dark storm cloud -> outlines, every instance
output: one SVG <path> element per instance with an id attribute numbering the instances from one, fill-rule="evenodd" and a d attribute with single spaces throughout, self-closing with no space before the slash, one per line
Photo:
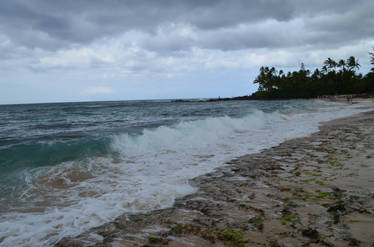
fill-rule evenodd
<path id="1" fill-rule="evenodd" d="M 54 50 L 76 44 L 84 45 L 101 38 L 119 35 L 127 31 L 134 30 L 147 33 L 151 39 L 143 43 L 146 48 L 156 50 L 180 50 L 187 49 L 193 46 L 226 50 L 261 47 L 278 47 L 305 44 L 337 42 L 356 40 L 373 36 L 374 18 L 372 14 L 374 7 L 374 1 L 368 0 L 364 1 L 338 0 L 332 1 L 286 0 L 282 1 L 274 0 L 256 0 L 252 1 L 242 0 L 233 1 L 215 0 L 182 1 L 172 0 L 146 1 L 137 0 L 129 1 L 111 0 L 107 1 L 91 0 L 75 0 L 53 1 L 31 0 L 3 0 L 0 4 L 0 34 L 5 35 L 15 44 L 27 47 Z M 185 39 L 174 35 L 167 40 L 157 40 L 157 28 L 166 23 L 180 23 L 193 27 L 199 36 L 195 39 Z M 274 20 L 285 25 L 285 29 L 279 29 L 279 25 L 274 27 L 268 25 L 262 31 L 255 26 L 267 20 Z M 303 30 L 292 30 L 292 24 L 287 30 L 287 24 L 298 19 L 305 21 Z M 235 28 L 243 24 L 249 25 L 247 30 Z M 156 38 L 154 43 L 151 38 Z"/>

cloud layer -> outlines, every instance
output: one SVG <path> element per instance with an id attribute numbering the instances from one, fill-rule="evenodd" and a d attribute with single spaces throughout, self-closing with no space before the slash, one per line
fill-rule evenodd
<path id="1" fill-rule="evenodd" d="M 228 69 L 233 68 L 251 69 L 262 65 L 297 66 L 302 61 L 311 66 L 315 66 L 328 56 L 339 58 L 354 55 L 358 57 L 365 70 L 369 65 L 367 53 L 374 43 L 374 16 L 372 12 L 374 8 L 374 0 L 338 0 L 324 1 L 293 0 L 273 1 L 255 0 L 251 1 L 241 0 L 228 1 L 220 0 L 192 1 L 164 0 L 152 1 L 130 0 L 124 1 L 74 0 L 56 1 L 34 0 L 5 0 L 0 2 L 0 70 L 16 74 L 20 69 L 29 73 L 79 73 L 95 73 L 106 78 L 133 76 L 147 76 L 157 74 L 168 78 L 204 68 L 210 70 L 222 68 Z"/>

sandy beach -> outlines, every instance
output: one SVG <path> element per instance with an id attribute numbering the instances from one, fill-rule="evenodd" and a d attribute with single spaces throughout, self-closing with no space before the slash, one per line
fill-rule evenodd
<path id="1" fill-rule="evenodd" d="M 321 124 L 320 131 L 308 137 L 293 139 L 259 153 L 236 158 L 214 172 L 192 179 L 190 183 L 199 189 L 196 193 L 177 199 L 173 207 L 143 214 L 123 215 L 114 221 L 92 229 L 85 233 L 75 237 L 63 239 L 55 246 L 219 246 L 374 246 L 374 111 Z"/>

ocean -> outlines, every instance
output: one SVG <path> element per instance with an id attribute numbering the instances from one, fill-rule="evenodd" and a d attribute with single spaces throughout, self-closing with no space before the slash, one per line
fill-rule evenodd
<path id="1" fill-rule="evenodd" d="M 149 100 L 145 101 L 131 101 L 0 105 L 0 246 L 49 246 L 66 236 L 76 235 L 88 229 L 107 222 L 124 213 L 142 212 L 171 206 L 176 198 L 192 193 L 197 189 L 189 185 L 189 179 L 209 172 L 238 156 L 256 152 L 279 144 L 288 139 L 305 136 L 317 131 L 320 122 L 352 115 L 367 110 L 364 106 L 372 106 L 371 102 L 351 104 L 313 100 L 261 101 L 175 102 L 168 100 Z"/>

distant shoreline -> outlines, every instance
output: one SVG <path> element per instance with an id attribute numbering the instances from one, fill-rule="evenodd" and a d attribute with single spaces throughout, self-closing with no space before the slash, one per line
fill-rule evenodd
<path id="1" fill-rule="evenodd" d="M 256 100 L 282 100 L 303 99 L 330 99 L 334 100 L 341 101 L 345 100 L 347 95 L 351 95 L 355 99 L 374 99 L 374 93 L 364 93 L 362 94 L 355 94 L 333 95 L 325 95 L 315 98 L 316 97 L 306 98 L 292 98 L 294 97 L 286 98 L 279 98 L 261 97 L 253 95 L 247 96 L 226 97 L 210 98 L 202 100 L 176 99 L 170 101 L 172 102 L 178 103 L 199 102 L 208 102 L 229 101 L 235 101 Z"/>

